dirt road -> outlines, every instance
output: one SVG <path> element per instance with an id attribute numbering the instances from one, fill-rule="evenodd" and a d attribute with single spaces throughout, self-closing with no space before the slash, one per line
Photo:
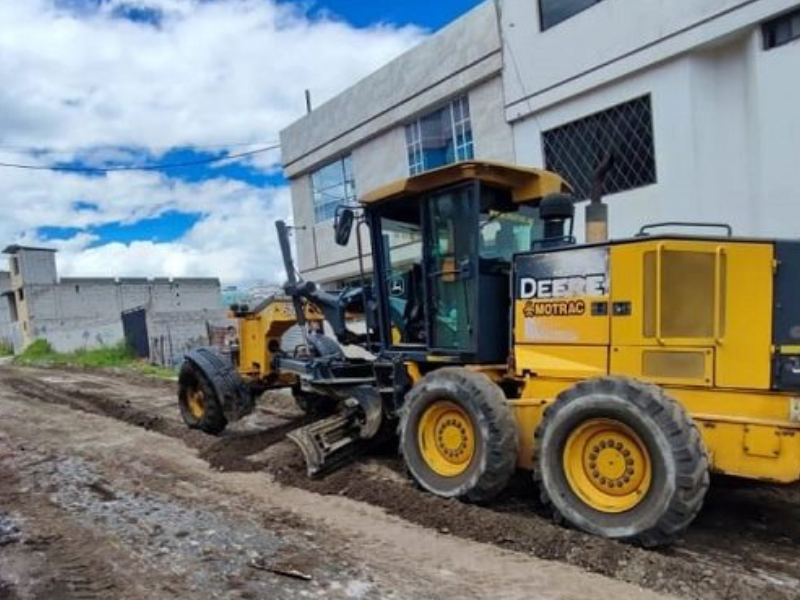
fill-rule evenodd
<path id="1" fill-rule="evenodd" d="M 796 488 L 740 488 L 724 482 L 716 486 L 701 517 L 686 538 L 668 550 L 652 552 L 594 538 L 553 525 L 545 519 L 526 478 L 521 478 L 503 499 L 489 507 L 470 506 L 425 495 L 410 484 L 393 452 L 372 456 L 315 482 L 304 477 L 300 454 L 283 436 L 303 421 L 287 397 L 273 393 L 255 414 L 215 439 L 185 429 L 178 416 L 172 384 L 119 374 L 0 367 L 0 599 L 149 598 L 437 598 L 550 599 L 615 597 L 637 599 L 672 597 L 766 599 L 800 598 L 800 490 Z"/>

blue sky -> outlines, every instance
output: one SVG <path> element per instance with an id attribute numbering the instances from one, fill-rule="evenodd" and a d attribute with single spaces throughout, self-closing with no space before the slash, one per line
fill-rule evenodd
<path id="1" fill-rule="evenodd" d="M 483 0 L 450 0 L 443 2 L 412 0 L 393 2 L 367 2 L 355 0 L 329 0 L 322 2 L 314 2 L 310 13 L 315 16 L 327 15 L 347 21 L 356 27 L 363 28 L 378 24 L 415 25 L 434 31 L 446 25 L 481 2 Z M 97 246 L 110 241 L 132 242 L 139 238 L 162 242 L 170 242 L 180 238 L 201 218 L 201 214 L 183 213 L 171 211 L 157 218 L 146 219 L 130 224 L 112 223 L 86 230 L 98 237 L 91 245 Z M 226 178 L 240 180 L 256 186 L 279 184 L 283 180 L 279 174 L 266 175 L 258 170 L 236 163 L 208 168 L 200 166 L 171 170 L 170 175 L 175 178 L 192 182 L 202 181 L 212 178 Z M 159 158 L 158 162 L 186 162 L 214 156 L 214 154 L 197 152 L 189 148 L 174 148 Z M 155 11 L 132 7 L 123 7 L 114 12 L 120 17 L 142 22 L 159 22 L 159 16 Z M 75 228 L 52 228 L 40 228 L 41 235 L 48 239 L 65 239 L 75 234 Z M 93 4 L 97 0 L 66 0 L 72 2 Z"/>
<path id="2" fill-rule="evenodd" d="M 329 0 L 322 2 L 318 2 L 317 5 L 338 15 L 357 26 L 362 27 L 381 22 L 386 22 L 403 25 L 408 24 L 417 24 L 431 30 L 436 30 L 446 25 L 481 2 L 480 0 L 401 0 L 394 2 L 367 2 L 355 0 Z"/>
<path id="3" fill-rule="evenodd" d="M 317 104 L 332 96 L 480 3 L 476 0 L 373 2 L 333 0 L 294 2 L 271 0 L 1 0 L 0 19 L 0 109 L 6 120 L 0 132 L 0 162 L 84 167 L 184 162 L 242 152 L 276 143 L 279 131 L 304 113 L 303 89 L 310 88 Z M 0 195 L 4 200 L 4 218 L 0 220 L 0 244 L 16 242 L 46 244 L 59 250 L 59 267 L 63 275 L 217 275 L 227 283 L 280 278 L 280 262 L 274 249 L 273 220 L 290 217 L 289 195 L 276 150 L 245 161 L 152 172 L 101 174 L 0 170 Z M 258 243 L 268 247 L 259 255 Z"/>

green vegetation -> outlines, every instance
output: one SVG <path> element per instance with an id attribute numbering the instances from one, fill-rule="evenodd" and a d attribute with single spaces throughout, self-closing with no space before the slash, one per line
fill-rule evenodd
<path id="1" fill-rule="evenodd" d="M 78 350 L 66 353 L 60 353 L 55 351 L 48 341 L 40 339 L 35 341 L 13 360 L 16 365 L 49 367 L 108 368 L 118 368 L 132 371 L 149 376 L 163 378 L 175 378 L 175 373 L 170 369 L 152 365 L 135 357 L 130 349 L 124 342 L 111 346 Z"/>
<path id="2" fill-rule="evenodd" d="M 9 356 L 13 355 L 13 349 L 12 345 L 8 342 L 4 340 L 0 340 L 0 357 Z"/>

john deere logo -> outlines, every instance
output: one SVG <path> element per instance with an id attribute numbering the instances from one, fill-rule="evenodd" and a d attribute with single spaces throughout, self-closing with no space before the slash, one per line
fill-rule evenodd
<path id="1" fill-rule="evenodd" d="M 578 296 L 590 296 L 597 297 L 606 295 L 608 286 L 606 275 L 602 273 L 567 277 L 545 278 L 522 277 L 519 282 L 519 299 L 525 299 L 536 298 L 540 299 L 563 298 Z"/>
<path id="2" fill-rule="evenodd" d="M 564 300 L 562 301 L 527 301 L 523 308 L 523 313 L 526 318 L 582 316 L 586 313 L 586 302 L 582 300 Z"/>

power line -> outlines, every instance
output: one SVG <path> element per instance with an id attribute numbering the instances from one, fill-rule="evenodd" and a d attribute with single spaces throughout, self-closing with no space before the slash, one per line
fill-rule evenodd
<path id="1" fill-rule="evenodd" d="M 125 172 L 167 170 L 171 169 L 213 164 L 232 161 L 268 152 L 280 148 L 280 143 L 245 152 L 219 157 L 171 163 L 160 163 L 140 165 L 119 165 L 107 167 L 54 166 L 49 166 L 15 163 L 0 162 L 0 168 L 4 168 L 37 171 L 96 173 L 100 174 L 105 173 L 127 171 Z"/>

